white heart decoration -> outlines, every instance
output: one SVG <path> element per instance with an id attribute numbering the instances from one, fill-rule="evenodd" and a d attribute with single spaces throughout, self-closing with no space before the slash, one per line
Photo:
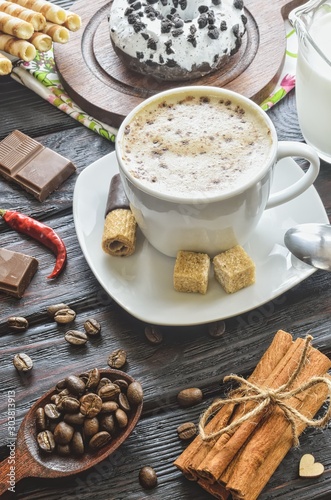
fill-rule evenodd
<path id="1" fill-rule="evenodd" d="M 315 463 L 315 458 L 310 454 L 307 454 L 303 455 L 300 461 L 299 470 L 299 476 L 305 478 L 312 478 L 317 477 L 323 474 L 324 470 L 324 468 L 323 464 L 316 462 Z"/>

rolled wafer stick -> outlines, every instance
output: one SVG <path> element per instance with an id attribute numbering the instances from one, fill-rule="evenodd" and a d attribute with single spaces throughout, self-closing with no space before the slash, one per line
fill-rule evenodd
<path id="1" fill-rule="evenodd" d="M 24 20 L 32 24 L 35 31 L 39 31 L 45 27 L 46 21 L 45 17 L 40 13 L 34 11 L 30 9 L 27 9 L 21 6 L 5 0 L 0 0 L 0 11 L 10 15 Z"/>
<path id="2" fill-rule="evenodd" d="M 134 253 L 136 241 L 136 230 L 137 224 L 134 216 L 129 207 L 129 203 L 124 192 L 122 184 L 118 173 L 112 178 L 109 190 L 105 215 L 104 229 L 102 237 L 102 247 L 105 253 L 115 256 L 128 256 Z"/>
<path id="3" fill-rule="evenodd" d="M 33 35 L 34 29 L 31 23 L 8 14 L 4 13 L 5 12 L 0 12 L 0 31 L 7 34 L 12 35 L 18 38 L 22 39 L 27 40 Z"/>
<path id="4" fill-rule="evenodd" d="M 2 76 L 10 74 L 12 70 L 12 62 L 4 55 L 0 52 L 0 75 Z"/>
<path id="5" fill-rule="evenodd" d="M 10 35 L 2 34 L 0 32 L 0 49 L 7 53 L 24 60 L 24 61 L 28 62 L 32 60 L 36 57 L 36 50 L 33 44 L 30 43 L 26 40 L 21 40 L 14 37 Z"/>
<path id="6" fill-rule="evenodd" d="M 66 11 L 67 14 L 67 18 L 65 22 L 64 21 L 64 26 L 71 31 L 74 32 L 80 29 L 81 27 L 81 18 L 78 14 L 68 11 Z"/>
<path id="7" fill-rule="evenodd" d="M 51 37 L 54 42 L 60 43 L 64 44 L 68 42 L 70 38 L 70 34 L 68 29 L 61 25 L 58 25 L 50 22 L 46 22 L 46 24 L 42 31 L 45 35 L 46 34 Z"/>
<path id="8" fill-rule="evenodd" d="M 28 41 L 34 45 L 36 49 L 40 52 L 45 52 L 51 49 L 52 45 L 52 39 L 49 35 L 42 33 L 38 32 L 34 32 L 32 36 Z"/>
<path id="9" fill-rule="evenodd" d="M 65 10 L 58 6 L 51 3 L 46 0 L 10 0 L 10 2 L 18 4 L 26 8 L 39 12 L 49 21 L 53 22 L 57 24 L 63 24 L 66 20 L 67 15 Z"/>

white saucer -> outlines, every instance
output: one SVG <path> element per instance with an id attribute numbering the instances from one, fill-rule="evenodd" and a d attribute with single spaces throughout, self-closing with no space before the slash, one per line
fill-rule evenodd
<path id="1" fill-rule="evenodd" d="M 315 270 L 292 257 L 282 242 L 287 229 L 297 224 L 312 222 L 329 223 L 328 218 L 317 191 L 312 187 L 299 197 L 279 207 L 266 211 L 252 237 L 245 248 L 256 264 L 256 284 L 228 296 L 215 280 L 211 271 L 207 295 L 179 293 L 173 289 L 172 279 L 175 260 L 165 256 L 153 248 L 138 230 L 136 254 L 126 258 L 114 257 L 105 254 L 101 247 L 105 208 L 111 177 L 118 172 L 118 168 L 115 153 L 110 153 L 86 168 L 79 176 L 75 185 L 73 204 L 75 226 L 79 242 L 84 255 L 92 271 L 99 282 L 112 298 L 129 313 L 147 323 L 163 325 L 190 325 L 207 323 L 239 315 L 258 307 L 282 294 L 312 274 Z M 273 185 L 273 190 L 278 190 L 301 177 L 303 173 L 300 167 L 291 159 L 285 159 L 280 161 L 276 167 Z"/>

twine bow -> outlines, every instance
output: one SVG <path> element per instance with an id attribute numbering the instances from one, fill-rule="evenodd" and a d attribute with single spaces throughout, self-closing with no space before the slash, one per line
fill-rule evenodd
<path id="1" fill-rule="evenodd" d="M 218 400 L 211 404 L 208 409 L 204 412 L 200 419 L 199 426 L 200 435 L 204 441 L 209 441 L 233 430 L 240 426 L 244 422 L 258 415 L 271 405 L 278 406 L 284 413 L 291 426 L 294 447 L 299 445 L 298 421 L 312 427 L 322 428 L 326 426 L 331 417 L 331 381 L 326 376 L 317 376 L 313 377 L 307 382 L 292 390 L 287 390 L 291 385 L 299 373 L 307 358 L 307 352 L 313 336 L 308 335 L 305 340 L 305 345 L 298 366 L 291 376 L 287 383 L 275 389 L 266 387 L 261 387 L 248 381 L 241 377 L 236 375 L 231 375 L 224 377 L 224 382 L 231 380 L 240 383 L 242 396 Z M 320 383 L 327 384 L 328 390 L 328 407 L 324 415 L 318 419 L 310 419 L 288 404 L 285 401 Z M 205 428 L 209 418 L 223 406 L 230 404 L 241 404 L 248 402 L 256 402 L 257 404 L 253 409 L 244 415 L 218 431 L 206 435 Z"/>

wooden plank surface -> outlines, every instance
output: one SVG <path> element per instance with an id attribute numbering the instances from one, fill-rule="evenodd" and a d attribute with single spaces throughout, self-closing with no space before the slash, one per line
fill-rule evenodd
<path id="1" fill-rule="evenodd" d="M 172 465 L 185 446 L 177 437 L 177 426 L 186 421 L 196 421 L 215 395 L 223 394 L 222 376 L 232 372 L 244 376 L 249 375 L 279 327 L 288 331 L 296 338 L 310 333 L 314 338 L 314 345 L 331 357 L 331 290 L 329 273 L 318 272 L 285 294 L 257 309 L 225 321 L 225 333 L 217 340 L 209 336 L 208 325 L 189 327 L 162 327 L 164 341 L 158 346 L 149 345 L 144 335 L 145 324 L 130 316 L 114 303 L 98 284 L 80 250 L 73 223 L 72 199 L 76 176 L 72 177 L 43 203 L 0 178 L 0 207 L 16 209 L 40 219 L 55 229 L 65 241 L 68 249 L 68 268 L 55 283 L 47 283 L 46 276 L 53 267 L 54 257 L 49 251 L 27 237 L 17 234 L 0 221 L 0 245 L 35 255 L 40 263 L 40 269 L 24 297 L 20 301 L 0 294 L 0 460 L 8 457 L 7 396 L 9 390 L 15 391 L 17 428 L 30 405 L 64 375 L 94 366 L 106 367 L 108 354 L 115 348 L 124 348 L 128 354 L 127 372 L 142 383 L 145 395 L 143 416 L 132 436 L 114 455 L 86 473 L 59 481 L 29 478 L 16 485 L 16 498 L 23 500 L 93 499 L 100 500 L 207 500 L 212 498 L 193 482 L 188 481 Z M 113 150 L 113 144 L 74 121 L 28 90 L 9 80 L 0 80 L 0 131 L 3 137 L 15 127 L 25 131 L 47 146 L 72 160 L 77 166 L 77 176 L 89 164 Z M 331 488 L 331 428 L 322 431 L 309 429 L 301 439 L 300 448 L 291 450 L 277 470 L 261 495 L 259 500 L 329 500 Z M 65 326 L 60 327 L 48 318 L 45 307 L 54 302 L 67 302 L 77 311 L 75 325 L 79 329 L 87 317 L 95 317 L 102 325 L 101 336 L 84 348 L 75 349 L 64 341 Z M 280 139 L 302 140 L 296 114 L 295 95 L 291 93 L 268 113 L 275 124 Z M 298 478 L 298 463 L 303 453 L 312 453 L 326 468 L 320 479 L 303 480 Z M 181 388 L 199 386 L 205 395 L 199 406 L 184 410 L 177 407 L 176 396 Z M 321 172 L 315 184 L 330 217 L 331 213 L 331 171 L 329 165 L 322 163 Z M 158 487 L 150 492 L 141 489 L 138 480 L 139 469 L 146 464 L 156 468 L 159 481 Z M 34 360 L 33 372 L 27 377 L 20 377 L 11 363 L 16 352 L 27 352 Z M 25 333 L 13 333 L 8 330 L 7 318 L 14 315 L 26 316 L 31 326 Z"/>

